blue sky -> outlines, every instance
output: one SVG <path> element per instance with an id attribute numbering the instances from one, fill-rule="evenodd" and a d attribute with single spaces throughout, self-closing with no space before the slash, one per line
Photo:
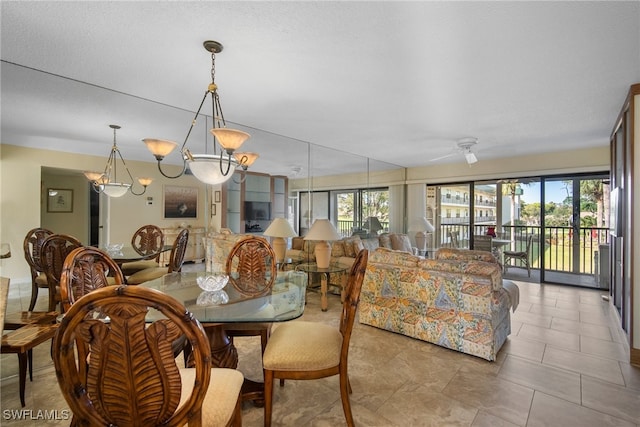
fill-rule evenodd
<path id="1" fill-rule="evenodd" d="M 556 181 L 546 181 L 545 193 L 546 203 L 551 202 L 562 203 L 566 197 L 567 193 L 562 180 Z M 523 191 L 522 200 L 528 203 L 540 202 L 540 182 L 532 182 L 534 183 L 522 185 Z"/>

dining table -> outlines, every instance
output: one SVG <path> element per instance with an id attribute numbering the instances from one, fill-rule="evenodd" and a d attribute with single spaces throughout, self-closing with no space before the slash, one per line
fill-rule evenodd
<path id="1" fill-rule="evenodd" d="M 102 249 L 121 267 L 123 263 L 138 261 L 153 259 L 163 252 L 169 251 L 172 249 L 172 245 L 165 245 L 156 252 L 146 253 L 141 252 L 131 245 L 123 245 L 120 247 L 109 245 Z"/>
<path id="2" fill-rule="evenodd" d="M 213 274 L 202 272 L 174 272 L 139 285 L 158 290 L 181 302 L 190 313 L 202 324 L 210 343 L 212 363 L 213 367 L 229 368 L 236 369 L 238 364 L 238 352 L 225 332 L 225 325 L 236 323 L 272 323 L 289 321 L 300 317 L 304 313 L 307 282 L 307 274 L 299 271 L 280 271 L 269 293 L 257 296 L 244 294 L 233 286 L 233 281 L 229 281 L 223 289 L 215 291 L 204 291 L 198 284 L 198 279 Z M 243 390 L 243 399 L 262 403 L 264 394 L 263 383 L 245 379 Z"/>

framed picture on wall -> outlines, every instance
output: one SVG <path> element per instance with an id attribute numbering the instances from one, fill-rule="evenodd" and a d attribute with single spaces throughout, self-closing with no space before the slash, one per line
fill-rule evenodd
<path id="1" fill-rule="evenodd" d="M 163 206 L 165 219 L 193 219 L 197 218 L 198 210 L 198 187 L 189 187 L 165 185 L 164 188 L 164 201 Z"/>
<path id="2" fill-rule="evenodd" d="M 73 212 L 73 189 L 65 189 L 47 188 L 47 212 L 52 213 L 69 213 Z"/>

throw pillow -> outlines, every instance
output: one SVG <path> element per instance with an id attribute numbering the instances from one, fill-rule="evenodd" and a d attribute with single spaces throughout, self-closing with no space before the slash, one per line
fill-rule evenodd
<path id="1" fill-rule="evenodd" d="M 295 250 L 302 250 L 303 248 L 304 242 L 303 237 L 293 237 L 292 240 L 292 249 Z"/>
<path id="2" fill-rule="evenodd" d="M 392 246 L 390 236 L 387 232 L 378 236 L 379 243 L 379 247 L 387 248 L 392 250 Z"/>
<path id="3" fill-rule="evenodd" d="M 410 240 L 407 234 L 394 234 L 396 233 L 390 235 L 392 249 L 407 252 L 412 253 L 412 248 Z"/>
<path id="4" fill-rule="evenodd" d="M 363 241 L 360 239 L 358 239 L 353 242 L 353 248 L 356 255 L 356 257 L 358 253 L 365 248 Z"/>
<path id="5" fill-rule="evenodd" d="M 345 249 L 343 241 L 334 241 L 331 246 L 332 248 L 331 253 L 331 257 L 341 257 L 345 256 Z"/>
<path id="6" fill-rule="evenodd" d="M 346 238 L 342 241 L 344 242 L 345 256 L 353 258 L 357 257 L 356 256 L 355 248 L 353 243 L 357 241 L 361 241 L 360 237 L 358 236 L 351 236 L 353 237 Z"/>

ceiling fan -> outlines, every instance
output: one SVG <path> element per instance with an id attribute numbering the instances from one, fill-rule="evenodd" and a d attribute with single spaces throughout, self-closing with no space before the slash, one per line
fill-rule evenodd
<path id="1" fill-rule="evenodd" d="M 462 154 L 469 165 L 476 163 L 478 160 L 475 154 L 471 149 L 478 143 L 478 139 L 474 137 L 466 137 L 458 140 L 456 144 L 457 148 L 452 153 L 436 158 L 430 160 L 435 161 L 454 156 L 458 154 Z"/>

